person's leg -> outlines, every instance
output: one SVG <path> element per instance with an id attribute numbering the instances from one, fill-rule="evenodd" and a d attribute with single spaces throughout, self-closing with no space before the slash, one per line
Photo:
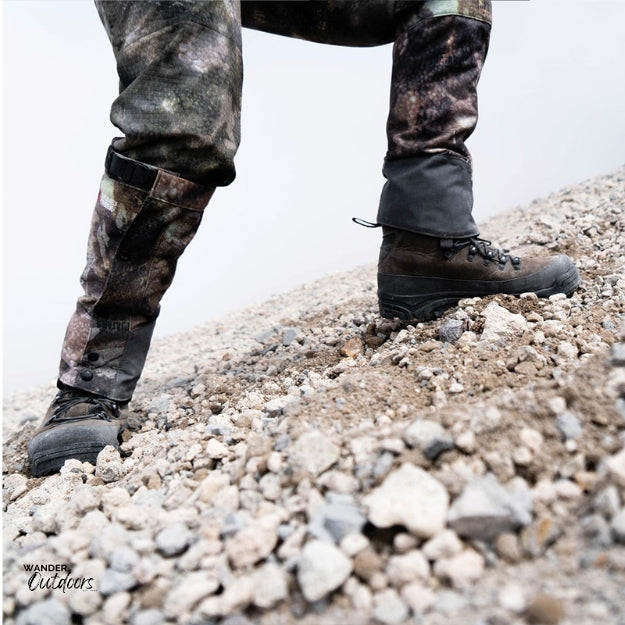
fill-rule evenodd
<path id="1" fill-rule="evenodd" d="M 242 72 L 238 3 L 233 2 L 97 2 L 97 7 L 113 45 L 120 79 L 120 95 L 112 105 L 111 120 L 126 136 L 115 140 L 108 153 L 88 241 L 87 263 L 81 279 L 84 292 L 69 323 L 63 345 L 58 383 L 60 390 L 29 446 L 30 467 L 35 476 L 57 471 L 68 457 L 94 462 L 99 451 L 107 444 L 116 445 L 123 423 L 123 408 L 131 398 L 145 362 L 162 296 L 171 283 L 178 259 L 198 229 L 204 209 L 216 187 L 231 183 L 235 175 L 233 160 L 238 145 Z"/>
<path id="2" fill-rule="evenodd" d="M 579 285 L 578 271 L 566 256 L 520 259 L 496 248 L 477 237 L 479 233 L 472 216 L 473 203 L 471 161 L 465 142 L 477 123 L 477 85 L 488 47 L 490 30 L 490 2 L 486 0 L 428 0 L 418 3 L 403 3 L 394 45 L 390 111 L 387 125 L 388 147 L 383 172 L 387 180 L 382 192 L 377 220 L 384 229 L 378 269 L 379 302 L 381 316 L 428 319 L 439 314 L 462 298 L 498 293 L 518 294 L 531 291 L 545 297 L 560 292 L 569 293 Z"/>

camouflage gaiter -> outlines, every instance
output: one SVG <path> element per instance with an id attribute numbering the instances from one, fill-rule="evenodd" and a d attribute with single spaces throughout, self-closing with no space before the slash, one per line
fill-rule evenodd
<path id="1" fill-rule="evenodd" d="M 81 277 L 84 294 L 78 301 L 76 310 L 69 323 L 62 350 L 59 381 L 67 385 L 121 401 L 130 399 L 143 368 L 163 294 L 172 282 L 178 259 L 199 227 L 204 209 L 214 191 L 164 171 L 155 169 L 147 171 L 154 180 L 146 190 L 112 178 L 107 173 L 103 176 L 89 234 L 86 266 Z"/>
<path id="2" fill-rule="evenodd" d="M 479 233 L 471 215 L 473 202 L 470 154 L 465 143 L 477 124 L 477 85 L 487 51 L 490 31 L 490 2 L 466 2 L 441 0 L 424 2 L 419 10 L 412 9 L 403 14 L 393 49 L 393 67 L 389 116 L 387 124 L 388 148 L 383 171 L 387 181 L 382 193 L 377 222 L 384 225 L 438 237 L 464 237 Z"/>

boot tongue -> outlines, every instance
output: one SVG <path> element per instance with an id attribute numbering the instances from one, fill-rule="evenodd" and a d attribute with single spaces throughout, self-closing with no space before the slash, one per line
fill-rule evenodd
<path id="1" fill-rule="evenodd" d="M 68 407 L 65 414 L 67 418 L 72 418 L 83 417 L 102 412 L 102 407 L 95 403 L 81 402 Z"/>

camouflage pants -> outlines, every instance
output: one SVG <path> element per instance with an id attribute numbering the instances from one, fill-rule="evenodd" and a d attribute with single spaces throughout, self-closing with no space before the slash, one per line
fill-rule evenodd
<path id="1" fill-rule="evenodd" d="M 239 142 L 242 73 L 241 26 L 338 45 L 368 46 L 394 42 L 391 104 L 388 121 L 388 148 L 384 168 L 386 179 L 377 220 L 382 224 L 438 236 L 460 236 L 478 233 L 471 216 L 472 203 L 470 158 L 464 142 L 474 129 L 477 118 L 476 87 L 488 44 L 490 9 L 489 0 L 427 0 L 418 2 L 358 0 L 331 0 L 327 2 L 243 2 L 215 0 L 208 2 L 96 2 L 114 49 L 120 80 L 120 94 L 111 107 L 111 120 L 125 135 L 113 142 L 115 153 L 109 153 L 89 236 L 87 264 L 80 280 L 85 291 L 69 324 L 62 351 L 59 382 L 120 401 L 130 400 L 143 368 L 162 297 L 173 278 L 178 259 L 200 225 L 203 209 L 216 187 L 229 184 L 235 178 L 234 159 Z"/>
<path id="2" fill-rule="evenodd" d="M 470 159 L 465 143 L 477 121 L 476 87 L 488 46 L 491 15 L 490 0 L 343 0 L 282 2 L 215 0 L 207 2 L 157 2 L 95 1 L 115 53 L 121 90 L 111 109 L 111 121 L 126 135 L 113 143 L 117 151 L 133 159 L 178 173 L 183 177 L 208 186 L 227 186 L 235 177 L 234 158 L 239 144 L 242 75 L 241 26 L 322 43 L 352 46 L 373 46 L 394 42 L 390 109 L 387 126 L 388 148 L 383 172 L 388 181 L 382 193 L 378 222 L 435 236 L 466 236 L 478 233 L 470 212 L 473 204 Z"/>

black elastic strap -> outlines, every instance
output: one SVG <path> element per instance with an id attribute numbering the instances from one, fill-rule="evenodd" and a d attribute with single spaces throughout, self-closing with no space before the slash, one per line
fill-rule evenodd
<path id="1" fill-rule="evenodd" d="M 360 218 L 352 217 L 352 221 L 357 224 L 368 228 L 376 228 L 381 226 L 381 224 L 377 223 L 370 222 Z"/>
<path id="2" fill-rule="evenodd" d="M 108 176 L 113 179 L 127 184 L 145 191 L 150 191 L 155 181 L 158 174 L 158 169 L 143 164 L 139 162 L 122 156 L 115 152 L 112 147 L 109 147 L 105 163 L 105 170 Z"/>

